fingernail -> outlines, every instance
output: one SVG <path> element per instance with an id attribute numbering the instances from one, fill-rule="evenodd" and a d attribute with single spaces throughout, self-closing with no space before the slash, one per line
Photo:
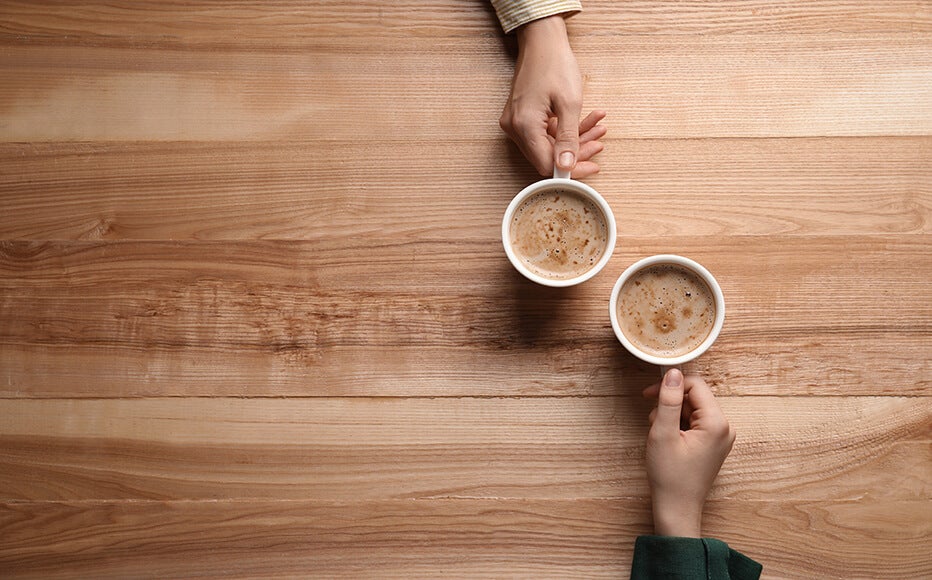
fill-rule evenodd
<path id="1" fill-rule="evenodd" d="M 668 371 L 664 377 L 664 385 L 672 387 L 678 387 L 682 384 L 683 380 L 683 375 L 679 369 L 673 368 Z"/>
<path id="2" fill-rule="evenodd" d="M 575 161 L 575 156 L 571 151 L 567 151 L 560 154 L 559 161 L 560 165 L 565 168 L 570 168 L 574 165 Z"/>

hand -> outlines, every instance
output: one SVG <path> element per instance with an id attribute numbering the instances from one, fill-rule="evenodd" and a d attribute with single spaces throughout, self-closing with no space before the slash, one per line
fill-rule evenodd
<path id="1" fill-rule="evenodd" d="M 701 537 L 701 520 L 703 505 L 717 475 L 735 440 L 735 433 L 728 423 L 706 382 L 697 376 L 684 377 L 678 369 L 670 369 L 664 377 L 662 384 L 653 384 L 643 392 L 646 397 L 658 399 L 658 405 L 650 414 L 650 429 L 647 442 L 646 461 L 652 500 L 655 534 L 668 536 Z M 688 423 L 688 430 L 680 430 L 683 422 Z"/>
<path id="2" fill-rule="evenodd" d="M 606 116 L 603 111 L 593 111 L 581 123 L 582 83 L 580 71 L 570 46 L 563 17 L 558 15 L 533 21 L 521 27 L 517 32 L 519 49 L 511 93 L 500 118 L 500 126 L 513 140 L 541 175 L 549 177 L 553 174 L 554 164 L 579 179 L 599 172 L 599 165 L 589 160 L 604 148 L 599 139 L 605 135 L 606 128 L 597 124 Z"/>

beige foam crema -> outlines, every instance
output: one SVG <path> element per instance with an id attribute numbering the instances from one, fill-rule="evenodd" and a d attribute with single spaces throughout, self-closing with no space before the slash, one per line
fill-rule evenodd
<path id="1" fill-rule="evenodd" d="M 618 320 L 622 331 L 628 340 L 638 349 L 650 355 L 666 358 L 674 358 L 690 353 L 701 345 L 710 334 L 714 326 L 716 312 L 714 294 L 704 280 L 690 269 L 675 264 L 656 264 L 640 270 L 626 280 L 621 289 L 616 303 Z"/>
<path id="2" fill-rule="evenodd" d="M 578 277 L 590 270 L 599 262 L 605 252 L 608 241 L 608 229 L 605 216 L 594 202 L 575 192 L 561 188 L 552 188 L 535 193 L 523 201 L 514 214 L 510 228 L 510 243 L 517 256 L 531 272 L 548 279 L 563 280 Z"/>

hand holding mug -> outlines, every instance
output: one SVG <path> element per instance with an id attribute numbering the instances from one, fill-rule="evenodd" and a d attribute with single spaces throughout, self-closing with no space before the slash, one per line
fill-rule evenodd
<path id="1" fill-rule="evenodd" d="M 605 127 L 598 124 L 606 115 L 601 111 L 593 111 L 581 123 L 582 83 L 579 67 L 570 46 L 563 17 L 557 15 L 533 21 L 520 28 L 517 33 L 519 50 L 511 92 L 500 119 L 500 125 L 518 146 L 526 157 L 544 177 L 554 173 L 566 177 L 583 178 L 599 172 L 599 165 L 589 160 L 604 148 L 599 139 L 605 135 Z"/>
<path id="2" fill-rule="evenodd" d="M 671 369 L 664 375 L 662 383 L 650 386 L 643 392 L 646 397 L 657 399 L 658 405 L 650 414 L 650 429 L 647 442 L 646 459 L 653 511 L 655 534 L 667 536 L 701 537 L 701 519 L 704 502 L 725 459 L 730 452 L 735 440 L 735 433 L 724 416 L 711 390 L 704 380 L 697 376 L 685 376 L 677 369 Z M 683 422 L 689 425 L 687 430 L 680 429 Z"/>

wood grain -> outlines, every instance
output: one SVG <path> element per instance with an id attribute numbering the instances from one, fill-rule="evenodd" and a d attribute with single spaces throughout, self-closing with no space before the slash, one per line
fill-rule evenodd
<path id="1" fill-rule="evenodd" d="M 635 536 L 652 530 L 643 454 L 650 403 L 638 395 L 658 370 L 627 355 L 610 331 L 608 292 L 623 267 L 648 254 L 672 252 L 696 258 L 714 272 L 726 292 L 727 322 L 718 343 L 691 368 L 707 377 L 739 437 L 705 508 L 704 531 L 763 563 L 765 578 L 932 578 L 932 380 L 932 210 L 932 4 L 926 1 L 589 1 L 568 27 L 584 77 L 585 106 L 609 111 L 601 174 L 587 181 L 607 196 L 620 223 L 617 253 L 604 273 L 579 288 L 558 292 L 531 285 L 509 268 L 497 237 L 504 204 L 537 175 L 496 125 L 513 74 L 515 39 L 503 37 L 489 2 L 185 1 L 0 0 L 0 574 L 3 578 L 250 577 L 627 577 Z"/>
<path id="2" fill-rule="evenodd" d="M 0 407 L 5 424 L 0 440 L 0 500 L 309 498 L 333 500 L 464 497 L 469 498 L 646 498 L 648 491 L 642 462 L 649 403 L 616 397 L 551 398 L 227 399 L 210 397 L 193 399 L 93 400 L 1 400 Z M 916 465 L 929 465 L 932 407 L 928 398 L 864 397 L 723 397 L 721 405 L 740 436 L 711 496 L 750 499 L 858 499 L 869 489 L 872 498 L 896 500 L 928 498 L 932 489 L 932 472 Z"/>
<path id="3" fill-rule="evenodd" d="M 588 79 L 585 96 L 587 106 L 617 111 L 608 125 L 613 135 L 638 138 L 773 137 L 926 135 L 932 132 L 932 54 L 928 50 L 931 40 L 920 35 L 910 40 L 879 36 L 861 37 L 820 35 L 816 41 L 812 36 L 766 35 L 736 39 L 730 38 L 652 38 L 647 42 L 616 37 L 573 43 Z M 912 42 L 925 47 L 913 51 Z"/>
<path id="4" fill-rule="evenodd" d="M 405 142 L 203 143 L 164 143 L 0 144 L 0 239 L 316 239 L 373 236 L 426 239 L 490 240 L 499 236 L 499 218 L 508 199 L 537 177 L 502 137 L 491 141 L 438 143 L 429 147 Z M 588 181 L 612 201 L 622 236 L 717 235 L 834 235 L 932 232 L 932 141 L 928 137 L 902 138 L 640 140 L 608 139 L 600 159 L 602 173 Z M 487 169 L 506 158 L 515 171 L 504 173 Z M 335 164 L 312 162 L 333 155 Z"/>
<path id="5" fill-rule="evenodd" d="M 574 577 L 627 578 L 632 556 L 631 536 L 649 531 L 648 503 L 638 500 L 490 500 L 414 500 L 335 503 L 308 500 L 290 501 L 84 502 L 21 502 L 0 504 L 0 565 L 11 578 L 69 578 L 75 575 L 103 578 L 137 576 L 180 577 L 435 577 L 439 570 L 444 576 L 499 578 L 505 569 L 511 577 L 558 578 Z M 764 563 L 765 578 L 920 578 L 932 564 L 925 548 L 930 538 L 928 501 L 879 502 L 864 500 L 839 502 L 749 501 L 711 501 L 707 506 L 706 530 L 711 534 L 744 547 L 747 554 Z M 761 540 L 761 531 L 769 526 L 786 531 L 769 542 Z"/>
<path id="6" fill-rule="evenodd" d="M 650 0 L 618 2 L 610 0 L 587 0 L 581 13 L 569 21 L 573 34 L 663 35 L 668 34 L 733 34 L 747 35 L 764 33 L 803 34 L 894 32 L 911 33 L 929 31 L 932 26 L 932 9 L 926 2 L 910 0 L 845 2 L 827 0 L 779 2 L 728 0 L 715 0 L 696 3 L 667 0 L 659 2 Z"/>
<path id="7" fill-rule="evenodd" d="M 932 297 L 925 279 L 912 274 L 932 268 L 925 236 L 848 237 L 840 253 L 838 237 L 623 238 L 607 271 L 582 287 L 563 292 L 539 288 L 514 273 L 497 242 L 394 242 L 372 239 L 325 242 L 8 242 L 0 244 L 0 340 L 3 345 L 0 390 L 4 396 L 292 395 L 296 396 L 415 395 L 637 394 L 656 372 L 624 352 L 611 331 L 606 308 L 612 284 L 622 269 L 644 255 L 682 251 L 706 265 L 718 278 L 727 298 L 727 323 L 718 344 L 702 360 L 711 381 L 727 384 L 731 394 L 923 394 L 929 386 Z M 867 354 L 885 362 L 880 366 L 861 364 Z"/>
<path id="8" fill-rule="evenodd" d="M 362 135 L 421 142 L 476 139 L 500 135 L 496 121 L 507 95 L 512 66 L 508 53 L 491 40 L 401 38 L 391 44 L 398 57 L 386 59 L 382 45 L 340 37 L 322 41 L 313 51 L 181 51 L 145 49 L 4 46 L 0 64 L 0 141 L 248 141 L 309 139 L 352 140 Z M 785 35 L 646 38 L 610 36 L 578 39 L 573 48 L 586 75 L 586 105 L 612 111 L 606 124 L 615 137 L 638 138 L 868 136 L 920 136 L 932 133 L 932 34 L 869 37 Z M 403 85 L 386 84 L 385 79 L 406 79 Z M 432 59 L 416 58 L 427 51 Z"/>
<path id="9" fill-rule="evenodd" d="M 377 5 L 320 0 L 310 4 L 299 0 L 267 2 L 260 6 L 250 3 L 226 3 L 221 11 L 210 1 L 176 3 L 145 0 L 128 3 L 108 3 L 45 1 L 41 13 L 30 2 L 5 0 L 0 6 L 4 19 L 0 39 L 10 42 L 73 45 L 116 46 L 135 45 L 205 49 L 236 46 L 268 51 L 269 47 L 311 47 L 322 37 L 410 37 L 444 38 L 462 36 L 495 36 L 499 28 L 489 3 L 448 0 L 428 3 L 394 2 Z M 625 36 L 648 34 L 855 33 L 901 33 L 932 32 L 932 10 L 921 0 L 876 0 L 857 2 L 814 0 L 775 3 L 726 0 L 686 3 L 673 0 L 616 2 L 609 0 L 587 0 L 584 11 L 569 21 L 574 35 L 605 35 L 608 31 Z"/>

